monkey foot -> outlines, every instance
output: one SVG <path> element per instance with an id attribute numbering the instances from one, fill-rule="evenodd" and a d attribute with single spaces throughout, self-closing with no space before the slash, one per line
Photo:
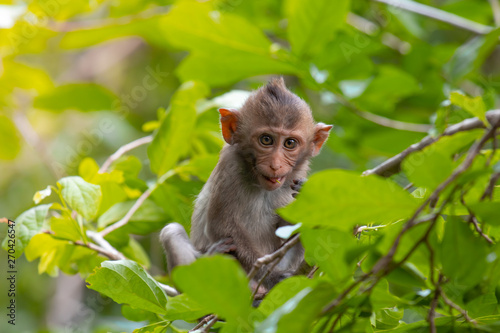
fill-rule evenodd
<path id="1" fill-rule="evenodd" d="M 206 253 L 209 254 L 222 253 L 226 253 L 228 254 L 236 251 L 236 246 L 233 241 L 234 240 L 230 237 L 221 240 L 215 243 L 210 247 Z"/>

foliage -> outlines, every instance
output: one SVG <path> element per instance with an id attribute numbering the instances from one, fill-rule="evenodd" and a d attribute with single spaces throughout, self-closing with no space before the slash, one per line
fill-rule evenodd
<path id="1" fill-rule="evenodd" d="M 20 206 L 0 205 L 17 221 L 15 246 L 6 234 L 2 248 L 37 263 L 39 274 L 79 274 L 91 288 L 121 304 L 123 318 L 138 322 L 136 332 L 183 332 L 193 328 L 201 317 L 212 314 L 204 323 L 207 331 L 236 332 L 496 332 L 500 330 L 500 191 L 500 158 L 495 137 L 500 118 L 498 108 L 498 41 L 500 30 L 491 27 L 499 9 L 485 1 L 420 1 L 423 9 L 417 14 L 401 0 L 393 8 L 380 1 L 317 0 L 119 1 L 76 1 L 48 6 L 46 1 L 28 1 L 13 25 L 0 30 L 0 156 L 6 171 L 0 180 L 17 188 L 13 175 L 27 175 Z M 280 283 L 254 308 L 246 274 L 232 257 L 209 256 L 174 270 L 171 279 L 148 274 L 163 265 L 150 252 L 157 233 L 168 222 L 178 221 L 189 230 L 192 202 L 215 165 L 221 145 L 216 107 L 239 107 L 249 91 L 275 75 L 286 75 L 292 89 L 310 103 L 318 120 L 335 125 L 328 143 L 313 164 L 314 171 L 295 202 L 277 212 L 294 225 L 306 252 L 306 261 L 319 269 L 310 276 L 294 276 Z M 148 50 L 117 74 L 124 86 L 101 79 L 99 65 L 107 51 L 118 57 L 131 48 Z M 27 194 L 35 186 L 34 206 L 29 208 Z M 46 169 L 55 176 L 38 175 L 35 170 Z M 184 293 L 175 297 L 172 285 Z M 36 154 L 44 166 L 31 161 Z M 61 69 L 51 62 L 61 60 Z"/>

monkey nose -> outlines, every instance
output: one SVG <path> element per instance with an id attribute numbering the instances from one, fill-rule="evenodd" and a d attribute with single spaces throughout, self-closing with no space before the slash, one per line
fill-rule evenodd
<path id="1" fill-rule="evenodd" d="M 274 171 L 276 171 L 280 169 L 281 169 L 281 165 L 270 165 L 270 169 Z"/>

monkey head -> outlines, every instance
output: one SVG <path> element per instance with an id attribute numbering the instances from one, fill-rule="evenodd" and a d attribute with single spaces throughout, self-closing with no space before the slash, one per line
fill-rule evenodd
<path id="1" fill-rule="evenodd" d="M 238 145 L 238 150 L 253 177 L 254 183 L 264 189 L 270 191 L 276 190 L 285 184 L 290 184 L 294 179 L 294 171 L 303 166 L 313 156 L 317 155 L 328 136 L 332 126 L 314 122 L 311 111 L 307 103 L 287 89 L 282 78 L 271 81 L 250 96 L 240 110 L 220 108 L 222 133 L 225 141 L 231 145 Z"/>

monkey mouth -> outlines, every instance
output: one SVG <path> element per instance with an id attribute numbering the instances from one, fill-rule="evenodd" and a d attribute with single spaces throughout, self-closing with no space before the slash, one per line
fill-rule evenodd
<path id="1" fill-rule="evenodd" d="M 282 177 L 268 177 L 263 175 L 263 176 L 267 181 L 272 183 L 274 184 L 279 183 L 277 184 L 282 184 L 285 178 L 284 176 Z"/>

